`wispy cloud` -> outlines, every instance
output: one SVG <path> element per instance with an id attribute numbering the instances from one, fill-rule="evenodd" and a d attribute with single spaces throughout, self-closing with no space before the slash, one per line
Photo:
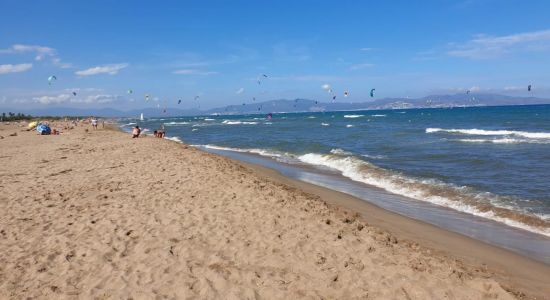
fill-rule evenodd
<path id="1" fill-rule="evenodd" d="M 95 94 L 89 95 L 75 96 L 70 93 L 61 93 L 63 94 L 51 95 L 47 95 L 35 97 L 32 98 L 33 102 L 46 105 L 53 104 L 75 103 L 80 104 L 101 104 L 112 103 L 119 100 L 123 99 L 123 97 L 118 95 L 104 94 Z"/>
<path id="2" fill-rule="evenodd" d="M 52 64 L 57 67 L 64 69 L 72 68 L 72 64 L 68 63 L 66 63 L 62 62 L 60 58 L 57 57 L 52 59 Z"/>
<path id="3" fill-rule="evenodd" d="M 33 67 L 33 65 L 29 63 L 24 63 L 26 64 L 8 64 L 0 65 L 0 74 L 4 74 L 13 73 L 23 72 L 29 70 Z"/>
<path id="4" fill-rule="evenodd" d="M 374 64 L 368 63 L 360 63 L 362 64 L 357 64 L 350 66 L 349 70 L 356 70 L 372 67 L 374 66 Z"/>
<path id="5" fill-rule="evenodd" d="M 515 52 L 534 51 L 546 51 L 550 50 L 550 30 L 528 32 L 502 36 L 493 36 L 479 35 L 472 39 L 464 43 L 452 43 L 448 45 L 451 49 L 446 52 L 449 56 L 473 59 L 488 59 L 500 57 L 506 54 Z"/>
<path id="6" fill-rule="evenodd" d="M 55 56 L 56 54 L 56 50 L 52 48 L 44 46 L 16 44 L 11 47 L 7 49 L 4 49 L 0 50 L 0 53 L 33 53 L 37 56 L 35 56 L 35 60 L 39 61 L 44 59 L 47 56 Z"/>
<path id="7" fill-rule="evenodd" d="M 219 72 L 213 71 L 208 71 L 196 69 L 180 69 L 172 72 L 173 74 L 182 75 L 203 75 L 201 76 L 214 75 L 219 74 Z"/>
<path id="8" fill-rule="evenodd" d="M 113 64 L 98 66 L 83 70 L 77 71 L 76 70 L 75 74 L 82 77 L 85 76 L 89 76 L 101 74 L 105 74 L 114 75 L 118 73 L 121 70 L 129 66 L 128 65 L 127 63 L 122 63 L 120 64 Z"/>
<path id="9" fill-rule="evenodd" d="M 374 49 L 375 48 L 365 47 L 360 49 L 362 51 L 370 51 Z"/>
<path id="10" fill-rule="evenodd" d="M 274 76 L 270 77 L 270 80 L 279 81 L 310 81 L 327 82 L 336 81 L 341 79 L 340 77 L 324 75 L 288 75 L 286 76 Z"/>

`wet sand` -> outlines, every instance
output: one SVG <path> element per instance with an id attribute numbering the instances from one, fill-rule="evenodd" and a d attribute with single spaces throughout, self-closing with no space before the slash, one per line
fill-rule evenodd
<path id="1" fill-rule="evenodd" d="M 57 136 L 40 136 L 21 127 L 0 124 L 0 212 L 0 298 L 172 298 L 241 299 L 245 298 L 430 299 L 484 299 L 542 298 L 550 293 L 550 267 L 515 254 L 384 210 L 348 195 L 286 178 L 268 169 L 235 161 L 170 141 L 150 137 L 131 139 L 129 135 L 115 130 L 85 130 L 81 126 Z"/>

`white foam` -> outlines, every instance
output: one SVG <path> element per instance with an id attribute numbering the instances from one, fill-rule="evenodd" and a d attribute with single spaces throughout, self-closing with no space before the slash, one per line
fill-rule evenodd
<path id="1" fill-rule="evenodd" d="M 550 133 L 546 132 L 528 132 L 524 131 L 502 130 L 495 130 L 471 129 L 453 129 L 431 128 L 427 128 L 426 133 L 446 132 L 451 133 L 455 133 L 469 135 L 494 136 L 508 136 L 512 135 L 524 137 L 534 139 L 550 139 Z"/>
<path id="2" fill-rule="evenodd" d="M 345 126 L 348 128 L 354 127 L 354 125 L 348 124 Z"/>
<path id="3" fill-rule="evenodd" d="M 205 118 L 204 121 L 215 121 L 215 119 L 207 118 Z"/>
<path id="4" fill-rule="evenodd" d="M 138 125 L 135 123 L 129 123 L 121 125 L 121 127 L 131 126 L 134 125 Z"/>
<path id="5" fill-rule="evenodd" d="M 180 138 L 176 137 L 164 137 L 165 139 L 173 141 L 180 143 L 183 143 Z"/>
<path id="6" fill-rule="evenodd" d="M 174 122 L 163 123 L 164 125 L 169 126 L 185 125 L 189 124 L 189 122 L 178 122 L 172 121 Z"/>
<path id="7" fill-rule="evenodd" d="M 339 148 L 335 148 L 337 149 L 332 149 L 331 148 L 330 153 L 337 155 L 352 155 L 354 154 L 350 152 Z"/>
<path id="8" fill-rule="evenodd" d="M 456 140 L 456 141 L 468 143 L 484 143 L 505 144 L 520 144 L 524 143 L 535 144 L 549 144 L 550 140 L 525 139 L 507 138 L 503 138 L 499 139 L 460 139 Z"/>
<path id="9" fill-rule="evenodd" d="M 271 158 L 281 162 L 291 163 L 292 162 L 297 162 L 294 155 L 287 153 L 279 152 L 271 150 L 254 148 L 250 149 L 234 148 L 230 147 L 226 147 L 208 144 L 204 145 L 190 145 L 196 147 L 210 149 L 235 152 L 256 154 L 262 156 Z"/>
<path id="10" fill-rule="evenodd" d="M 196 128 L 192 129 L 192 131 L 199 131 L 197 130 L 199 129 Z"/>
<path id="11" fill-rule="evenodd" d="M 254 125 L 258 124 L 258 122 L 254 122 L 240 121 L 235 121 L 225 120 L 221 123 L 228 125 Z"/>
<path id="12" fill-rule="evenodd" d="M 374 117 L 386 117 L 386 115 L 384 114 L 375 114 L 370 116 Z"/>
<path id="13" fill-rule="evenodd" d="M 313 116 L 310 116 L 306 118 L 310 119 L 314 119 L 317 117 Z"/>
<path id="14" fill-rule="evenodd" d="M 550 228 L 538 228 L 509 219 L 497 216 L 491 211 L 483 212 L 473 206 L 464 203 L 460 201 L 456 201 L 443 197 L 429 194 L 428 189 L 423 189 L 422 186 L 436 185 L 440 185 L 446 188 L 452 188 L 450 186 L 430 180 L 423 181 L 410 178 L 381 169 L 367 162 L 351 156 L 344 157 L 340 156 L 310 153 L 299 156 L 298 159 L 304 163 L 326 167 L 339 171 L 344 176 L 356 181 L 382 188 L 393 193 L 447 207 L 463 212 L 490 219 L 504 223 L 510 226 L 524 229 L 548 236 L 550 236 Z"/>
<path id="15" fill-rule="evenodd" d="M 321 123 L 322 126 L 328 126 L 331 124 L 327 123 Z"/>
<path id="16" fill-rule="evenodd" d="M 363 115 L 344 115 L 344 118 L 359 118 L 365 116 Z"/>

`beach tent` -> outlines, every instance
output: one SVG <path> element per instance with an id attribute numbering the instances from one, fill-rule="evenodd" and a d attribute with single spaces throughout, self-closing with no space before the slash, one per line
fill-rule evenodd
<path id="1" fill-rule="evenodd" d="M 51 128 L 47 125 L 43 124 L 39 124 L 36 128 L 37 132 L 41 134 L 42 135 L 47 135 L 51 134 Z"/>

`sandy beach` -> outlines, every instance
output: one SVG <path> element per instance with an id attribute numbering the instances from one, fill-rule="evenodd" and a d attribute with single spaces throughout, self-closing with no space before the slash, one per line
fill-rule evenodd
<path id="1" fill-rule="evenodd" d="M 177 299 L 544 299 L 550 295 L 550 266 L 521 256 L 381 209 L 351 196 L 312 185 L 288 179 L 271 170 L 235 161 L 168 140 L 149 137 L 133 139 L 129 135 L 113 129 L 93 130 L 89 127 L 80 126 L 56 136 L 41 136 L 16 124 L 0 124 L 0 295 L 1 299 L 58 298 L 141 299 L 162 298 Z"/>

